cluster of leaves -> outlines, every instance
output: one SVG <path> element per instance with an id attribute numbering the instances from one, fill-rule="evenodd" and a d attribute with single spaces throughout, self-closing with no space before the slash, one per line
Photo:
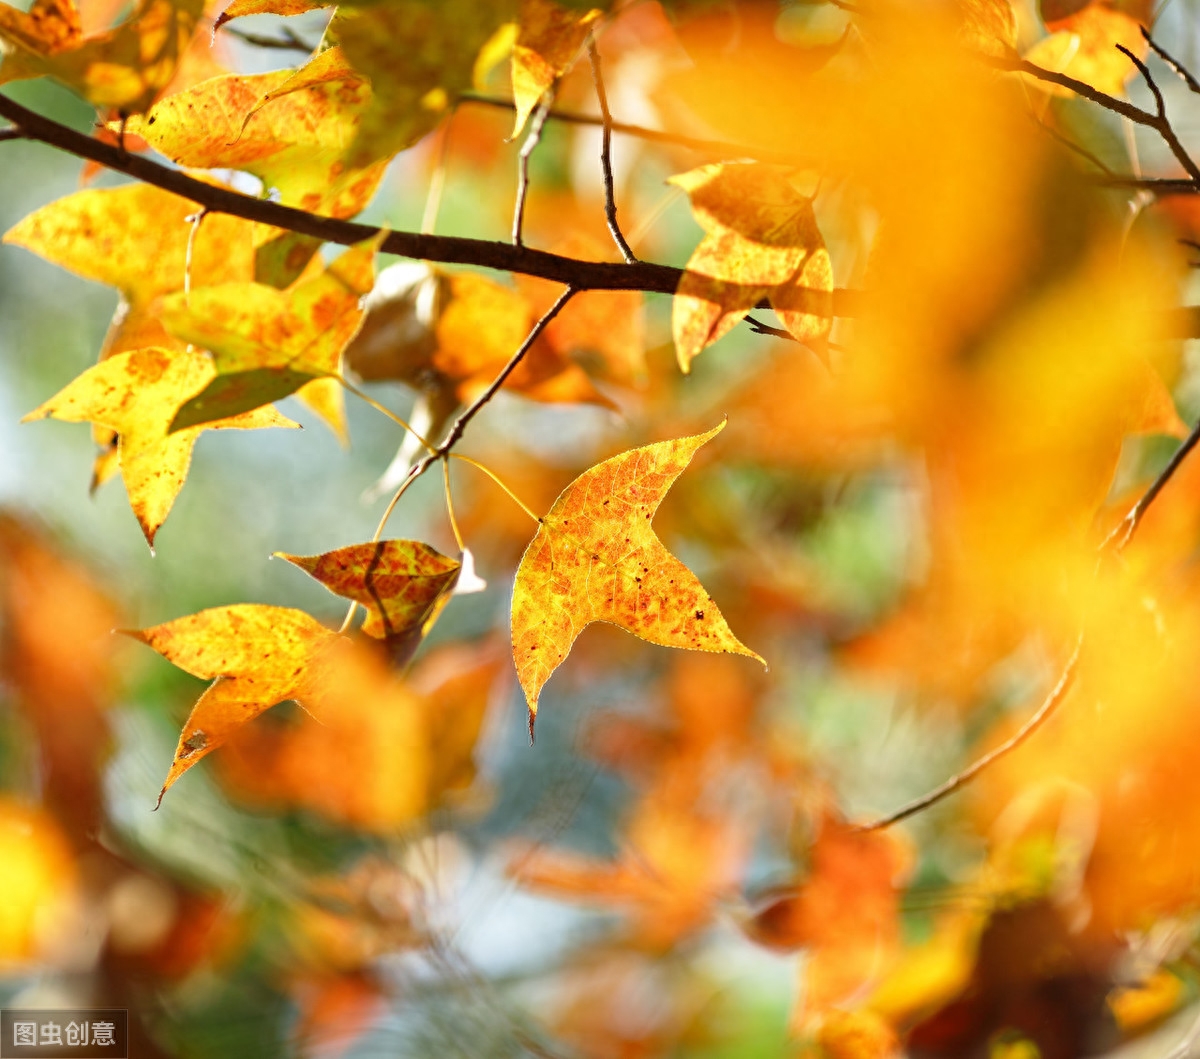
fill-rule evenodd
<path id="1" fill-rule="evenodd" d="M 27 12 L 0 4 L 0 83 L 50 76 L 97 108 L 95 135 L 84 138 L 0 97 L 11 139 L 39 139 L 139 178 L 68 195 L 23 218 L 4 239 L 118 293 L 98 361 L 25 416 L 91 423 L 98 447 L 91 488 L 119 475 L 145 539 L 153 548 L 205 430 L 298 426 L 273 403 L 294 396 L 348 446 L 347 392 L 390 420 L 400 450 L 376 490 L 391 497 L 374 534 L 312 555 L 277 554 L 349 604 L 339 629 L 299 609 L 242 601 L 126 632 L 208 686 L 190 709 L 158 799 L 210 752 L 229 797 L 265 813 L 295 811 L 380 843 L 341 874 L 307 880 L 289 913 L 294 942 L 273 970 L 302 1010 L 302 1039 L 343 1023 L 364 1033 L 392 995 L 384 965 L 395 953 L 423 951 L 446 979 L 490 995 L 438 918 L 448 869 L 415 864 L 479 825 L 489 707 L 509 668 L 492 637 L 436 644 L 435 623 L 482 586 L 468 541 L 513 592 L 505 623 L 531 735 L 546 682 L 575 650 L 577 687 L 654 664 L 638 695 L 660 710 L 598 712 L 572 751 L 624 783 L 609 855 L 550 845 L 531 827 L 502 849 L 503 871 L 525 890 L 614 913 L 553 966 L 537 1030 L 496 1000 L 491 1043 L 596 1056 L 719 1051 L 722 1031 L 703 950 L 731 918 L 743 945 L 804 954 L 784 1047 L 831 1059 L 959 1055 L 1083 1056 L 1142 1032 L 1183 1006 L 1194 989 L 1200 817 L 1191 760 L 1199 740 L 1188 663 L 1200 646 L 1194 555 L 1200 529 L 1189 434 L 1168 387 L 1185 377 L 1174 319 L 1194 210 L 1154 199 L 1167 190 L 1200 194 L 1200 174 L 1174 132 L 1149 56 L 1200 87 L 1150 36 L 1148 8 L 1105 1 L 1019 12 L 1005 0 L 962 0 L 926 11 L 878 2 L 830 7 L 755 2 L 576 5 L 547 0 L 379 0 L 338 4 L 311 50 L 287 21 L 332 5 L 313 0 L 145 0 L 118 23 L 119 4 L 37 0 Z M 5 677 L 47 764 L 42 809 L 0 801 L 0 848 L 18 869 L 0 925 L 0 958 L 100 968 L 115 1002 L 230 958 L 259 927 L 215 898 L 119 858 L 95 837 L 106 814 L 96 747 L 107 732 L 111 606 L 27 524 L 0 523 Z M 904 781 L 862 798 L 808 716 L 881 684 L 968 754 L 978 736 L 991 752 L 928 796 L 870 826 L 850 822 L 921 785 Z M 510 437 L 480 458 L 460 452 L 494 411 L 521 401 L 619 412 L 595 453 L 542 467 Z M 491 184 L 505 132 L 526 138 L 515 161 L 512 245 L 432 235 L 445 170 L 460 163 Z M 386 194 L 394 159 L 409 150 L 433 169 L 422 235 L 348 223 Z M 384 535 L 413 483 L 440 469 L 451 547 Z M 530 170 L 554 120 L 601 129 L 587 178 Z M 1118 172 L 1123 149 L 1096 111 L 1154 132 L 1171 155 L 1160 178 Z M 652 204 L 612 165 L 614 127 L 639 139 L 668 186 Z M 928 823 L 919 849 L 886 828 L 976 778 L 965 816 Z M 213 39 L 305 53 L 297 68 L 232 73 Z M 105 907 L 102 951 L 81 955 L 35 927 Z M 652 108 L 667 130 L 613 125 L 605 84 Z M 872 577 L 869 547 L 845 541 L 870 505 L 893 561 Z M 1140 503 L 1125 496 L 1156 470 L 1150 433 L 1189 439 Z M 120 910 L 153 890 L 162 929 L 131 942 Z M 654 662 L 585 628 L 596 622 L 681 651 Z M 489 476 L 504 493 L 453 497 L 454 460 Z M 681 191 L 699 233 L 651 235 Z M 406 420 L 361 386 L 401 386 L 411 400 Z M 512 126 L 467 125 L 479 103 L 511 108 Z M 670 319 L 643 319 L 642 293 L 671 290 Z M 659 528 L 705 575 L 703 584 L 651 525 L 678 481 Z M 505 262 L 514 282 L 444 266 Z M 379 268 L 379 256 L 404 245 L 428 260 Z M 247 16 L 270 16 L 280 37 L 240 30 Z M 1142 77 L 1154 111 L 1125 97 L 1131 76 Z M 683 269 L 638 261 L 644 239 Z M 527 218 L 550 250 L 527 248 Z M 286 701 L 304 712 L 255 720 Z M 762 353 L 740 323 L 776 342 Z"/>

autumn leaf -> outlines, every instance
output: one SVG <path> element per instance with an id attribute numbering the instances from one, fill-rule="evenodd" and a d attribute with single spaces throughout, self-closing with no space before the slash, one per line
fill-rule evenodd
<path id="1" fill-rule="evenodd" d="M 369 82 L 345 63 L 339 49 L 329 49 L 314 59 L 303 82 L 290 70 L 254 75 L 228 75 L 213 78 L 157 102 L 144 116 L 130 121 L 127 127 L 177 164 L 190 167 L 239 169 L 260 178 L 267 189 L 276 188 L 281 203 L 335 217 L 351 217 L 366 207 L 383 177 L 384 162 L 350 167 L 345 158 L 357 135 L 361 114 L 372 96 Z M 320 71 L 309 70 L 316 63 Z"/>
<path id="2" fill-rule="evenodd" d="M 179 339 L 202 347 L 211 352 L 216 376 L 202 390 L 181 403 L 169 426 L 172 432 L 251 410 L 290 394 L 313 381 L 340 375 L 341 354 L 362 323 L 361 297 L 372 288 L 374 252 L 381 236 L 346 251 L 320 274 L 285 291 L 254 283 L 225 284 L 165 297 L 157 307 L 164 326 Z"/>
<path id="3" fill-rule="evenodd" d="M 1036 43 L 1025 54 L 1026 60 L 1051 71 L 1068 75 L 1110 95 L 1124 96 L 1126 82 L 1137 73 L 1136 67 L 1116 45 L 1120 45 L 1140 58 L 1145 59 L 1148 49 L 1138 21 L 1129 15 L 1104 3 L 1092 2 L 1070 16 L 1046 22 L 1051 34 Z M 1069 97 L 1076 94 L 1070 89 L 1034 78 L 1026 78 L 1026 83 L 1048 94 Z"/>
<path id="4" fill-rule="evenodd" d="M 832 323 L 832 273 L 829 255 L 817 226 L 811 198 L 801 194 L 792 183 L 797 174 L 784 167 L 750 163 L 708 165 L 670 179 L 689 194 L 694 215 L 707 234 L 690 258 L 673 302 L 673 331 L 680 368 L 687 372 L 695 356 L 734 327 L 764 297 L 768 298 L 788 331 L 797 339 L 820 349 Z"/>
<path id="5" fill-rule="evenodd" d="M 331 5 L 327 0 L 233 0 L 217 18 L 214 27 L 214 32 L 232 19 L 251 15 L 272 14 L 282 16 L 296 15 Z"/>
<path id="6" fill-rule="evenodd" d="M 280 552 L 275 554 L 302 569 L 337 595 L 361 603 L 368 612 L 361 630 L 367 635 L 389 642 L 393 656 L 409 657 L 438 616 L 458 578 L 461 563 L 443 555 L 424 543 L 410 540 L 389 540 L 354 545 L 313 556 L 298 556 Z"/>
<path id="7" fill-rule="evenodd" d="M 224 742 L 238 729 L 276 703 L 293 698 L 307 709 L 318 708 L 326 675 L 317 663 L 341 638 L 302 611 L 251 603 L 213 608 L 143 630 L 126 630 L 126 634 L 144 643 L 191 675 L 214 681 L 195 704 L 184 726 L 158 802 L 183 773 Z"/>
<path id="8" fill-rule="evenodd" d="M 724 423 L 704 434 L 648 445 L 611 458 L 587 470 L 559 495 L 524 554 L 517 571 L 512 604 L 513 657 L 529 709 L 529 724 L 532 733 L 540 692 L 550 675 L 565 659 L 579 633 L 594 620 L 612 623 L 650 642 L 664 646 L 740 654 L 762 661 L 761 657 L 740 643 L 695 575 L 667 550 L 649 525 L 661 501 L 698 449 L 724 428 Z"/>
<path id="9" fill-rule="evenodd" d="M 0 83 L 48 75 L 74 90 L 96 106 L 131 114 L 143 111 L 172 80 L 178 60 L 190 42 L 203 8 L 203 0 L 144 0 L 124 23 L 105 33 L 85 39 L 73 8 L 60 1 L 37 5 L 25 18 L 6 4 L 0 11 L 0 39 L 7 45 L 0 68 Z"/>
<path id="10" fill-rule="evenodd" d="M 516 137 L 545 93 L 563 74 L 579 52 L 592 28 L 603 14 L 599 9 L 565 9 L 553 0 L 522 0 L 517 33 L 511 60 L 512 89 L 516 115 L 512 136 Z"/>
<path id="11" fill-rule="evenodd" d="M 168 434 L 168 427 L 180 403 L 203 387 L 214 375 L 211 359 L 200 353 L 151 348 L 118 354 L 85 371 L 59 393 L 23 418 L 23 422 L 52 417 L 72 422 L 91 422 L 111 429 L 119 435 L 118 462 L 132 508 L 150 546 L 187 477 L 193 446 L 203 429 L 250 429 L 275 426 L 298 426 L 272 408 L 264 408 Z"/>

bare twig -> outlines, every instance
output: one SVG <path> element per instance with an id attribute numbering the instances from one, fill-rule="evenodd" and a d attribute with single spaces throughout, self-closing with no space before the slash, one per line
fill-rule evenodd
<path id="1" fill-rule="evenodd" d="M 1155 41 L 1149 31 L 1143 26 L 1139 26 L 1142 35 L 1148 45 L 1172 71 L 1180 77 L 1191 92 L 1200 94 L 1200 83 L 1183 64 L 1178 61 Z"/>
<path id="2" fill-rule="evenodd" d="M 1050 124 L 1040 118 L 1033 118 L 1039 127 L 1054 140 L 1072 152 L 1083 158 L 1094 166 L 1106 177 L 1119 179 L 1120 175 L 1116 173 L 1105 163 L 1089 150 L 1076 143 L 1056 129 Z"/>
<path id="3" fill-rule="evenodd" d="M 1037 710 L 1011 737 L 935 788 L 888 815 L 860 827 L 865 831 L 885 829 L 934 805 L 961 788 L 996 761 L 1021 745 L 1048 720 L 1065 697 L 1073 684 L 1083 644 L 1082 632 L 1057 682 Z"/>
<path id="4" fill-rule="evenodd" d="M 225 32 L 253 46 L 267 49 L 295 51 L 310 54 L 315 50 L 314 46 L 307 43 L 301 38 L 289 27 L 285 25 L 281 27 L 282 37 L 278 38 L 264 36 L 247 31 L 240 28 L 233 28 L 226 24 L 224 28 Z"/>
<path id="5" fill-rule="evenodd" d="M 1147 65 L 1131 51 L 1122 45 L 1117 43 L 1116 48 L 1128 57 L 1138 70 L 1154 98 L 1156 111 L 1152 125 L 1166 143 L 1174 156 L 1195 183 L 1200 184 L 1200 169 L 1179 140 L 1167 116 L 1164 98 Z"/>
<path id="6" fill-rule="evenodd" d="M 353 245 L 381 234 L 377 227 L 319 215 L 201 181 L 138 154 L 130 154 L 35 113 L 0 92 L 0 115 L 18 125 L 26 136 L 180 196 L 212 212 L 236 216 L 341 245 Z M 448 264 L 465 264 L 547 279 L 578 290 L 629 290 L 673 294 L 685 273 L 679 268 L 643 261 L 634 264 L 588 261 L 500 242 L 392 230 L 386 235 L 379 251 L 410 258 Z M 833 313 L 838 316 L 856 315 L 862 295 L 860 291 L 834 290 Z"/>
<path id="7" fill-rule="evenodd" d="M 1026 73 L 1037 79 L 1069 89 L 1078 95 L 1138 124 L 1157 129 L 1159 124 L 1158 117 L 1126 101 L 1105 93 L 1078 79 L 1039 66 L 1013 53 L 1009 55 L 979 55 L 980 60 L 1005 71 Z"/>
<path id="8" fill-rule="evenodd" d="M 22 129 L 15 127 L 0 129 L 0 141 L 24 139 L 26 135 Z"/>
<path id="9" fill-rule="evenodd" d="M 798 156 L 785 152 L 774 152 L 742 144 L 687 136 L 616 121 L 612 121 L 609 126 L 614 132 L 653 142 L 682 147 L 702 153 L 731 158 L 756 158 L 762 160 L 788 161 L 795 162 L 799 160 Z M 555 109 L 548 111 L 548 119 L 569 124 L 603 126 L 603 119 L 599 116 Z M 472 92 L 465 92 L 459 96 L 459 101 L 508 110 L 515 110 L 514 101 Z"/>
<path id="10" fill-rule="evenodd" d="M 587 50 L 602 121 L 601 163 L 605 196 L 605 212 L 608 228 L 626 263 L 635 263 L 637 259 L 618 224 L 614 180 L 611 159 L 611 143 L 612 123 L 602 71 L 601 61 L 593 35 L 588 35 Z"/>
<path id="11" fill-rule="evenodd" d="M 768 325 L 748 315 L 745 319 L 751 330 L 755 333 L 779 338 L 799 343 L 799 339 L 797 339 L 786 330 Z"/>
<path id="12" fill-rule="evenodd" d="M 1200 441 L 1200 422 L 1198 422 L 1161 472 L 1143 495 L 1114 529 L 1109 533 L 1101 547 L 1103 551 L 1111 547 L 1118 555 L 1127 546 L 1141 523 L 1147 511 L 1192 451 Z"/>
<path id="13" fill-rule="evenodd" d="M 512 232 L 512 244 L 517 247 L 523 247 L 523 223 L 529 184 L 528 166 L 530 157 L 540 141 L 541 135 L 553 100 L 554 86 L 550 86 L 530 119 L 529 131 L 518 156 L 518 180 Z"/>

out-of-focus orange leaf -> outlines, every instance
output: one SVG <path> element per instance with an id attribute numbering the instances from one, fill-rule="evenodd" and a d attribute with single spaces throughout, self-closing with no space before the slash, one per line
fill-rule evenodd
<path id="1" fill-rule="evenodd" d="M 6 797 L 0 800 L 0 861 L 3 865 L 3 899 L 0 903 L 0 966 L 26 963 L 44 957 L 70 924 L 69 917 L 75 899 L 76 869 L 70 846 L 50 816 Z"/>
<path id="2" fill-rule="evenodd" d="M 42 6 L 37 13 L 24 16 L 4 4 L 5 15 L 0 20 L 0 35 L 9 45 L 0 64 L 0 83 L 48 75 L 76 91 L 94 105 L 130 114 L 142 112 L 172 79 L 180 56 L 188 47 L 204 5 L 203 0 L 143 0 L 124 23 L 105 33 L 85 39 L 80 26 L 64 5 Z"/>
<path id="3" fill-rule="evenodd" d="M 696 219 L 707 233 L 690 259 L 673 301 L 673 331 L 680 367 L 687 372 L 695 356 L 734 327 L 764 297 L 768 297 L 788 331 L 799 340 L 820 349 L 832 323 L 832 270 L 829 255 L 817 226 L 811 198 L 800 193 L 792 182 L 800 175 L 786 168 L 757 163 L 711 164 L 670 179 L 689 194 Z"/>
<path id="4" fill-rule="evenodd" d="M 274 553 L 302 569 L 335 594 L 362 604 L 368 613 L 361 630 L 367 635 L 388 641 L 394 653 L 409 656 L 436 619 L 459 575 L 462 565 L 420 542 L 409 540 L 388 540 L 349 546 L 315 556 L 299 556 L 282 553 Z"/>
<path id="5" fill-rule="evenodd" d="M 262 605 L 244 604 L 211 609 L 143 630 L 130 630 L 127 634 L 148 645 L 191 675 L 214 681 L 195 704 L 183 728 L 173 761 L 158 800 L 184 772 L 230 737 L 240 727 L 276 703 L 293 698 L 307 709 L 321 709 L 323 696 L 328 690 L 331 649 L 341 638 L 300 610 Z"/>
<path id="6" fill-rule="evenodd" d="M 961 20 L 960 38 L 969 46 L 984 52 L 1005 52 L 1016 47 L 1017 31 L 1016 21 L 1010 0 L 958 0 L 958 8 Z"/>
<path id="7" fill-rule="evenodd" d="M 895 1030 L 885 1021 L 870 1010 L 861 1009 L 854 1011 L 834 1010 L 827 1013 L 822 1019 L 814 1036 L 817 1044 L 828 1059 L 887 1059 L 900 1053 L 899 1041 Z"/>
<path id="8" fill-rule="evenodd" d="M 1060 20 L 1046 22 L 1053 32 L 1028 50 L 1024 57 L 1039 66 L 1074 78 L 1110 95 L 1123 96 L 1127 81 L 1138 73 L 1134 64 L 1117 48 L 1118 44 L 1144 60 L 1149 47 L 1141 33 L 1139 21 L 1101 0 L 1096 0 L 1080 10 Z M 1069 89 L 1033 78 L 1026 78 L 1027 83 L 1049 94 L 1068 97 L 1075 94 Z"/>
<path id="9" fill-rule="evenodd" d="M 56 395 L 23 418 L 28 421 L 51 417 L 72 422 L 91 422 L 113 430 L 119 435 L 119 465 L 133 511 L 150 546 L 186 479 L 193 446 L 203 429 L 251 429 L 276 426 L 293 427 L 298 425 L 269 406 L 172 433 L 167 432 L 178 405 L 203 387 L 215 376 L 211 360 L 201 353 L 152 348 L 116 354 L 84 372 Z"/>
<path id="10" fill-rule="evenodd" d="M 1138 985 L 1119 987 L 1111 992 L 1106 1002 L 1123 1034 L 1131 1035 L 1147 1030 L 1177 1010 L 1185 998 L 1185 988 L 1179 977 L 1161 969 L 1151 974 L 1146 980 Z"/>
<path id="11" fill-rule="evenodd" d="M 166 297 L 158 305 L 163 325 L 178 338 L 210 351 L 217 373 L 208 385 L 181 404 L 169 427 L 173 432 L 253 410 L 290 394 L 317 379 L 340 374 L 341 354 L 362 323 L 361 297 L 373 286 L 375 250 L 378 238 L 345 251 L 320 274 L 283 292 L 261 284 L 226 284 Z"/>
<path id="12" fill-rule="evenodd" d="M 889 832 L 861 832 L 830 816 L 823 821 L 812 847 L 809 874 L 794 893 L 766 903 L 745 926 L 751 937 L 768 946 L 782 948 L 807 947 L 810 952 L 803 971 L 804 1019 L 816 1019 L 848 999 L 882 973 L 898 944 L 899 887 L 910 861 L 905 849 Z"/>
<path id="13" fill-rule="evenodd" d="M 566 488 L 543 519 L 517 570 L 512 607 L 513 658 L 528 703 L 531 731 L 541 689 L 553 671 L 565 659 L 579 633 L 592 621 L 607 621 L 658 645 L 739 654 L 763 661 L 735 637 L 699 580 L 665 548 L 649 524 L 667 491 L 690 462 L 696 451 L 723 429 L 724 423 L 704 434 L 645 446 L 613 457 L 591 468 Z"/>
<path id="14" fill-rule="evenodd" d="M 517 136 L 544 94 L 562 75 L 578 53 L 602 12 L 598 9 L 564 8 L 553 0 L 522 0 L 516 41 L 513 48 L 511 64 L 513 97 L 516 108 L 516 116 L 512 137 Z"/>

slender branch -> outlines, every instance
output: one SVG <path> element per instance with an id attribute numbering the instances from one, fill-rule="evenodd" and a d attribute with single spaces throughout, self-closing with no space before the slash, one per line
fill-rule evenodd
<path id="1" fill-rule="evenodd" d="M 1200 186 L 1193 180 L 1181 178 L 1143 178 L 1130 175 L 1115 174 L 1109 177 L 1103 176 L 1095 178 L 1093 182 L 1099 186 L 1120 189 L 1140 190 L 1163 196 L 1200 194 Z"/>
<path id="2" fill-rule="evenodd" d="M 137 154 L 131 154 L 32 112 L 0 92 L 0 115 L 19 125 L 27 138 L 40 141 L 180 196 L 214 212 L 240 217 L 341 245 L 352 245 L 380 234 L 379 228 L 354 222 L 325 217 L 206 183 Z M 547 279 L 580 290 L 633 290 L 673 295 L 684 273 L 681 269 L 645 261 L 634 264 L 587 261 L 511 244 L 469 238 L 390 231 L 379 248 L 384 253 L 447 264 L 465 264 Z M 839 316 L 856 315 L 862 294 L 854 290 L 834 291 L 833 313 Z"/>
<path id="3" fill-rule="evenodd" d="M 1128 57 L 1138 70 L 1154 98 L 1156 109 L 1155 121 L 1153 125 L 1182 167 L 1196 183 L 1200 185 L 1200 169 L 1179 140 L 1167 116 L 1164 97 L 1147 65 L 1129 49 L 1120 44 L 1115 44 L 1116 48 Z"/>
<path id="4" fill-rule="evenodd" d="M 1026 73 L 1037 79 L 1069 89 L 1078 95 L 1138 124 L 1158 129 L 1158 117 L 1126 101 L 1105 93 L 1078 79 L 1043 68 L 1014 54 L 1004 56 L 980 54 L 979 58 L 990 65 L 1006 71 Z"/>
<path id="5" fill-rule="evenodd" d="M 411 424 L 396 414 L 352 383 L 341 374 L 332 376 L 347 390 L 384 415 L 414 437 L 428 452 L 433 452 L 434 448 Z"/>
<path id="6" fill-rule="evenodd" d="M 20 128 L 15 126 L 7 128 L 0 129 L 0 141 L 18 140 L 27 138 L 25 132 Z"/>
<path id="7" fill-rule="evenodd" d="M 1102 551 L 1112 547 L 1118 555 L 1127 546 L 1141 523 L 1147 511 L 1189 455 L 1200 441 L 1200 422 L 1198 422 L 1161 472 L 1143 495 L 1105 539 L 1101 546 Z"/>
<path id="8" fill-rule="evenodd" d="M 489 385 L 454 421 L 441 443 L 412 466 L 382 515 L 373 540 L 377 541 L 381 538 L 385 525 L 404 492 L 436 462 L 445 458 L 461 438 L 470 422 L 495 395 L 522 361 L 547 326 L 559 313 L 576 292 L 575 288 L 567 287 L 553 304 L 533 326 L 521 344 L 507 363 Z"/>
<path id="9" fill-rule="evenodd" d="M 1173 72 L 1182 79 L 1189 90 L 1194 93 L 1200 94 L 1200 83 L 1182 63 L 1177 60 L 1156 42 L 1148 30 L 1143 26 L 1139 26 L 1142 35 L 1148 45 Z"/>
<path id="10" fill-rule="evenodd" d="M 1011 737 L 935 788 L 888 815 L 862 826 L 860 830 L 869 831 L 885 829 L 932 806 L 957 791 L 996 761 L 1021 745 L 1049 719 L 1073 685 L 1083 643 L 1082 632 L 1056 684 L 1033 715 Z"/>
<path id="11" fill-rule="evenodd" d="M 603 78 L 601 61 L 593 35 L 588 35 L 587 50 L 602 121 L 601 163 L 605 196 L 605 212 L 608 228 L 626 263 L 636 263 L 637 258 L 618 225 L 615 189 L 611 157 L 612 116 L 610 112 Z"/>
<path id="12" fill-rule="evenodd" d="M 795 338 L 791 333 L 783 329 L 768 325 L 752 317 L 748 316 L 744 319 L 754 333 L 775 337 L 799 343 L 800 340 Z"/>
<path id="13" fill-rule="evenodd" d="M 512 244 L 517 247 L 523 247 L 523 222 L 529 186 L 529 175 L 528 171 L 529 159 L 539 143 L 553 97 L 555 86 L 551 86 L 544 94 L 530 121 L 529 131 L 518 156 L 518 183 L 512 230 Z"/>
<path id="14" fill-rule="evenodd" d="M 301 38 L 289 27 L 285 25 L 281 27 L 282 37 L 278 38 L 265 36 L 253 33 L 240 28 L 234 28 L 224 24 L 225 32 L 253 46 L 267 49 L 295 51 L 310 54 L 315 50 L 314 46 L 307 43 Z"/>
<path id="15" fill-rule="evenodd" d="M 1116 173 L 1105 163 L 1092 152 L 1075 142 L 1048 123 L 1040 118 L 1034 117 L 1036 124 L 1048 135 L 1061 145 L 1077 155 L 1083 158 L 1097 168 L 1105 177 L 1120 179 L 1120 175 Z"/>
<path id="16" fill-rule="evenodd" d="M 733 142 L 686 136 L 613 120 L 609 125 L 613 132 L 652 142 L 681 147 L 702 153 L 733 158 L 754 158 L 760 160 L 797 162 L 798 156 L 785 152 L 776 152 Z M 600 116 L 556 109 L 548 111 L 548 119 L 570 124 L 594 126 L 605 124 Z M 459 101 L 511 111 L 515 108 L 514 101 L 472 92 L 460 94 Z"/>

